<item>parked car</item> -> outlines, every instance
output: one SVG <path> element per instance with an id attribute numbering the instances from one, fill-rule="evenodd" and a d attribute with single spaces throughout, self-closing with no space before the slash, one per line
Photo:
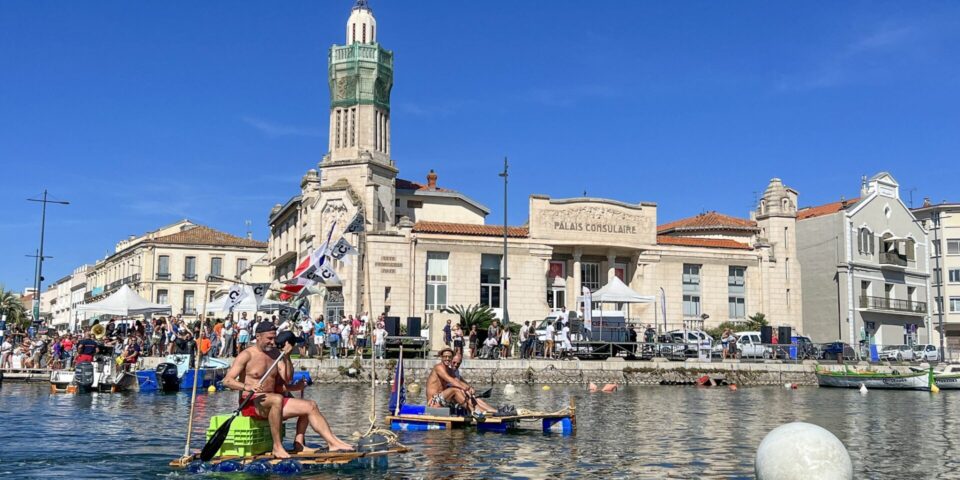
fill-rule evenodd
<path id="1" fill-rule="evenodd" d="M 824 360 L 835 360 L 838 354 L 842 354 L 842 360 L 856 360 L 856 353 L 852 346 L 837 340 L 836 342 L 826 343 L 821 346 L 821 354 L 820 358 Z"/>
<path id="2" fill-rule="evenodd" d="M 693 358 L 699 356 L 698 352 L 700 348 L 709 348 L 713 343 L 713 338 L 708 334 L 701 330 L 686 330 L 686 339 L 684 339 L 684 330 L 677 330 L 668 331 L 666 336 L 669 336 L 671 343 L 678 344 L 684 344 L 682 347 L 677 345 L 678 351 L 682 351 L 685 358 Z"/>
<path id="3" fill-rule="evenodd" d="M 881 361 L 897 361 L 899 353 L 899 345 L 887 345 L 880 351 L 878 356 Z"/>
<path id="4" fill-rule="evenodd" d="M 791 343 L 797 346 L 797 360 L 812 359 L 816 359 L 820 358 L 820 352 L 819 350 L 809 337 L 802 335 L 795 335 L 791 337 Z"/>
<path id="5" fill-rule="evenodd" d="M 737 332 L 736 335 L 738 335 L 737 347 L 741 357 L 760 358 L 768 359 L 773 357 L 773 351 L 771 346 L 762 344 L 761 339 L 761 333 L 758 331 L 750 331 L 748 332 Z"/>
<path id="6" fill-rule="evenodd" d="M 920 344 L 913 347 L 914 360 L 921 361 L 934 362 L 939 360 L 939 352 L 936 346 L 928 344 Z"/>

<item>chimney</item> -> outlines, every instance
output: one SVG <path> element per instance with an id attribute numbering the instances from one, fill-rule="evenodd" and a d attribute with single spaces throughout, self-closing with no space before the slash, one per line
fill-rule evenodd
<path id="1" fill-rule="evenodd" d="M 427 175 L 427 186 L 429 190 L 436 190 L 437 175 L 432 168 Z"/>

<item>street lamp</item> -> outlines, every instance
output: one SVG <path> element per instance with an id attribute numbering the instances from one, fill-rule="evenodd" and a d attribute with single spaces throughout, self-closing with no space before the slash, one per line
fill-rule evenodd
<path id="1" fill-rule="evenodd" d="M 508 164 L 507 157 L 504 157 L 504 167 L 503 171 L 497 175 L 504 179 L 504 212 L 503 235 L 503 276 L 502 274 L 503 286 L 502 298 L 503 306 L 503 315 L 504 327 L 509 323 L 508 302 L 508 282 L 509 278 L 508 273 L 508 233 L 507 208 Z"/>
<path id="2" fill-rule="evenodd" d="M 39 322 L 40 297 L 40 287 L 43 279 L 42 274 L 42 269 L 44 258 L 45 211 L 48 203 L 67 205 L 70 203 L 68 201 L 48 200 L 48 192 L 45 188 L 42 199 L 34 199 L 30 198 L 26 201 L 38 202 L 42 203 L 42 213 L 39 250 L 37 254 L 37 263 L 34 286 L 35 288 L 35 294 L 33 302 L 33 313 L 35 322 Z"/>

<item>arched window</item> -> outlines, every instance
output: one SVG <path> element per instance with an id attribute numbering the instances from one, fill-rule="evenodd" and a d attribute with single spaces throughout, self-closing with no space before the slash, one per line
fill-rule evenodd
<path id="1" fill-rule="evenodd" d="M 362 27 L 362 43 L 366 43 L 366 24 L 363 24 Z"/>
<path id="2" fill-rule="evenodd" d="M 781 212 L 785 212 L 789 211 L 789 199 L 785 197 L 781 199 Z"/>
<path id="3" fill-rule="evenodd" d="M 866 227 L 861 227 L 859 231 L 858 243 L 860 253 L 866 255 L 871 255 L 875 253 L 875 238 L 873 233 Z"/>
<path id="4" fill-rule="evenodd" d="M 760 204 L 760 213 L 762 214 L 766 214 L 766 203 L 765 199 L 761 199 Z"/>

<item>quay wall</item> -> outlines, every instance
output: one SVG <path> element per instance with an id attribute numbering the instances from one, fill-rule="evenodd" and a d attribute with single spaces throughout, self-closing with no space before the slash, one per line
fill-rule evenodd
<path id="1" fill-rule="evenodd" d="M 726 361 L 722 362 L 619 361 L 479 360 L 468 360 L 461 367 L 462 376 L 474 384 L 562 384 L 615 383 L 623 385 L 681 385 L 694 383 L 697 378 L 706 375 L 742 386 L 780 385 L 788 383 L 803 385 L 816 385 L 815 362 L 783 363 L 777 361 L 757 362 Z M 335 384 L 369 382 L 371 360 L 343 359 L 293 359 L 295 369 L 308 371 L 315 382 Z M 404 359 L 407 383 L 423 383 L 437 361 L 433 359 Z M 394 359 L 377 360 L 376 376 L 380 380 L 391 380 L 396 364 Z M 162 358 L 144 358 L 144 368 L 154 368 Z M 892 367 L 872 365 L 870 369 L 876 371 L 889 371 Z M 841 368 L 835 364 L 827 364 L 826 368 Z M 866 368 L 866 363 L 853 368 Z"/>

